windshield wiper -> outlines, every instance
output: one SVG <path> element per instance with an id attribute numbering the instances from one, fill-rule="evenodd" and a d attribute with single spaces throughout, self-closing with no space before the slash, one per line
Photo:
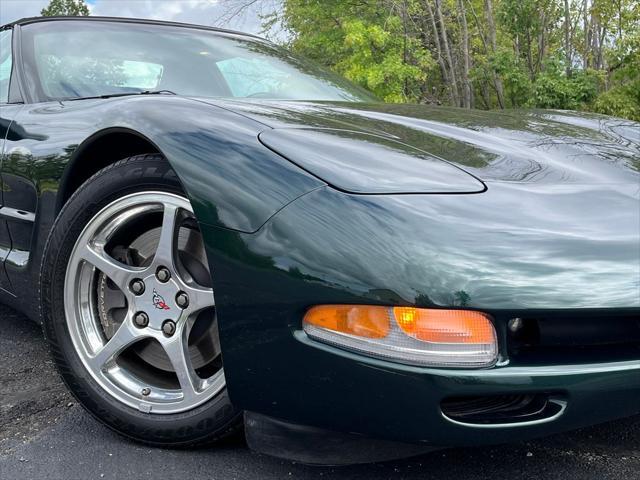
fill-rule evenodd
<path id="1" fill-rule="evenodd" d="M 103 99 L 121 97 L 129 96 L 146 95 L 161 95 L 165 94 L 170 95 L 178 95 L 174 92 L 169 90 L 162 89 L 164 90 L 148 90 L 137 92 L 128 92 L 108 94 L 98 95 L 95 96 L 77 97 L 68 98 L 61 101 L 83 100 L 88 99 Z"/>

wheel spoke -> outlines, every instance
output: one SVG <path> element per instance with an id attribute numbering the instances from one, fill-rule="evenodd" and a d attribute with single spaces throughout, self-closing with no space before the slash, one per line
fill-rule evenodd
<path id="1" fill-rule="evenodd" d="M 189 309 L 192 314 L 196 314 L 204 310 L 215 306 L 214 294 L 212 289 L 196 286 L 197 287 L 189 286 L 186 291 L 189 296 L 190 302 Z"/>
<path id="2" fill-rule="evenodd" d="M 110 340 L 97 352 L 88 359 L 95 370 L 100 371 L 128 347 L 137 341 L 142 338 L 140 331 L 131 325 L 130 318 L 128 315 Z"/>
<path id="3" fill-rule="evenodd" d="M 173 366 L 184 396 L 184 400 L 191 400 L 199 394 L 199 386 L 201 382 L 194 370 L 192 364 L 188 347 L 188 335 L 192 322 L 187 322 L 187 324 L 183 324 L 181 328 L 172 339 L 163 342 L 163 346 Z"/>
<path id="4" fill-rule="evenodd" d="M 86 245 L 80 253 L 80 257 L 103 273 L 114 283 L 121 288 L 128 284 L 129 279 L 137 273 L 139 273 L 139 270 L 119 262 L 114 259 L 107 254 L 102 246 L 96 246 Z"/>
<path id="5" fill-rule="evenodd" d="M 159 242 L 154 260 L 157 265 L 163 264 L 175 270 L 176 262 L 175 263 L 176 253 L 176 249 L 178 229 L 178 216 L 179 210 L 175 205 L 164 204 L 163 218 Z"/>

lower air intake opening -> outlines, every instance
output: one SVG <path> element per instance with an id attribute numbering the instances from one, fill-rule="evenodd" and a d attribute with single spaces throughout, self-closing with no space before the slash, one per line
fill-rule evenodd
<path id="1" fill-rule="evenodd" d="M 462 423 L 481 425 L 489 425 L 512 424 L 544 420 L 559 414 L 564 409 L 564 402 L 560 401 L 557 396 L 552 397 L 547 394 L 520 394 L 518 395 L 505 395 L 483 396 L 453 397 L 444 400 L 441 404 L 441 408 L 444 415 L 452 420 Z"/>

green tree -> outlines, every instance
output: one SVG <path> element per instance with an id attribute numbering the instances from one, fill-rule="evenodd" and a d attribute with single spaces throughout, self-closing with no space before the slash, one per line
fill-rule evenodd
<path id="1" fill-rule="evenodd" d="M 41 10 L 41 16 L 86 16 L 90 15 L 89 9 L 84 0 L 51 0 L 48 6 Z"/>
<path id="2" fill-rule="evenodd" d="M 355 82 L 369 89 L 386 101 L 395 102 L 419 101 L 423 94 L 428 72 L 434 64 L 428 50 L 409 31 L 412 2 L 398 2 L 398 8 L 393 10 L 381 9 L 378 2 L 368 2 L 332 0 L 317 2 L 305 0 L 291 0 L 285 2 L 282 20 L 286 27 L 292 34 L 291 47 L 296 51 L 328 66 Z"/>
<path id="3" fill-rule="evenodd" d="M 447 104 L 467 108 L 518 108 L 527 107 L 589 110 L 640 121 L 640 1 L 634 0 L 281 0 L 281 8 L 274 7 L 275 0 L 225 0 L 232 15 L 259 4 L 276 12 L 265 17 L 265 28 L 282 27 L 289 35 L 289 47 L 370 89 L 385 101 Z"/>
<path id="4" fill-rule="evenodd" d="M 426 79 L 426 72 L 432 63 L 429 55 L 416 42 L 402 37 L 402 20 L 396 16 L 388 19 L 385 26 L 365 22 L 358 20 L 344 22 L 343 27 L 344 35 L 343 44 L 348 53 L 336 63 L 336 68 L 348 78 L 366 87 L 388 102 L 400 102 L 415 101 L 420 98 L 423 85 Z"/>
<path id="5" fill-rule="evenodd" d="M 609 89 L 598 96 L 593 105 L 593 110 L 600 113 L 622 117 L 640 121 L 640 24 L 638 24 L 633 33 L 621 40 L 609 53 L 607 61 L 610 65 L 609 84 Z"/>

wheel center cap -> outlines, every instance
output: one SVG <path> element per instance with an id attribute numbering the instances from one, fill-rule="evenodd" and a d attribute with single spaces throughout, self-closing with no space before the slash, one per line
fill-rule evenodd
<path id="1" fill-rule="evenodd" d="M 160 330 L 163 323 L 167 320 L 177 321 L 182 311 L 176 303 L 176 296 L 180 290 L 178 285 L 172 279 L 165 283 L 159 282 L 154 275 L 144 279 L 147 288 L 144 294 L 136 298 L 136 310 L 145 312 L 149 317 L 149 327 Z"/>
<path id="2" fill-rule="evenodd" d="M 171 310 L 171 309 L 166 303 L 164 297 L 163 297 L 158 293 L 156 289 L 154 289 L 153 292 L 153 297 L 152 301 L 155 308 L 161 310 Z"/>

